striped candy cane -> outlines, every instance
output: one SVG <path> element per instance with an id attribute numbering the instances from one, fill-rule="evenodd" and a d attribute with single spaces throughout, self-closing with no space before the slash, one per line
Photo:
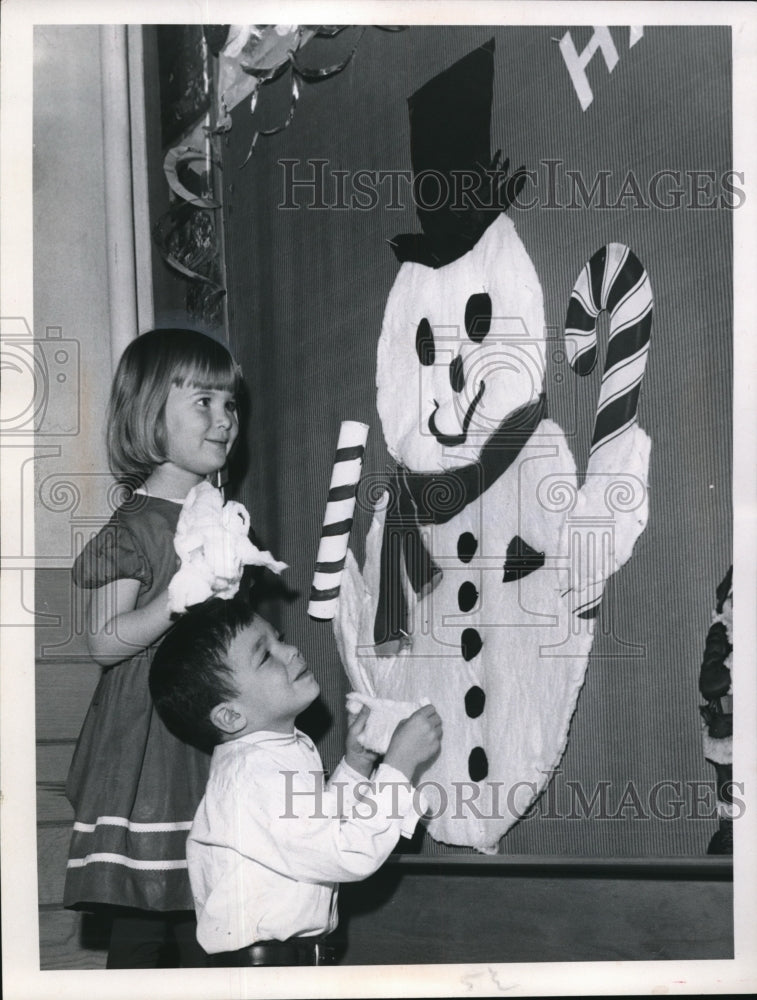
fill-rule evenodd
<path id="1" fill-rule="evenodd" d="M 592 371 L 597 361 L 596 320 L 603 308 L 610 313 L 610 332 L 591 446 L 591 454 L 616 437 L 635 422 L 639 393 L 647 358 L 652 323 L 653 303 L 650 281 L 646 270 L 632 251 L 624 244 L 610 243 L 596 252 L 584 267 L 573 289 L 567 312 L 565 337 L 567 358 L 572 368 L 582 377 Z"/>
<path id="2" fill-rule="evenodd" d="M 353 421 L 344 421 L 341 425 L 326 507 L 307 613 L 312 617 L 322 620 L 333 619 L 336 612 L 355 506 L 357 485 L 360 478 L 365 445 L 369 428 L 366 424 Z"/>

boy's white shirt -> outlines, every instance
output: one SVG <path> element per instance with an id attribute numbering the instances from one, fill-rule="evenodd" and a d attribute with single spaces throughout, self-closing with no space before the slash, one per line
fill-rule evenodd
<path id="1" fill-rule="evenodd" d="M 411 837 L 424 804 L 405 776 L 396 769 L 382 763 L 368 780 L 342 760 L 324 787 L 322 763 L 317 750 L 307 735 L 297 730 L 291 734 L 258 731 L 215 748 L 206 792 L 196 814 L 187 845 L 188 866 L 198 921 L 197 940 L 208 953 L 236 950 L 260 940 L 284 940 L 293 935 L 317 935 L 331 932 L 337 925 L 336 890 L 339 882 L 363 880 L 381 867 L 401 836 Z"/>

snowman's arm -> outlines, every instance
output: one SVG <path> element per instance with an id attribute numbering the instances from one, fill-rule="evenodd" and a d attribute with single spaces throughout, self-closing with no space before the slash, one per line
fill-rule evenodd
<path id="1" fill-rule="evenodd" d="M 332 624 L 337 648 L 346 673 L 353 687 L 358 691 L 367 695 L 375 694 L 361 651 L 361 625 L 366 604 L 370 602 L 370 595 L 366 588 L 364 579 L 352 551 L 348 548 L 342 575 L 338 603 Z"/>
<path id="2" fill-rule="evenodd" d="M 524 448 L 517 461 L 508 472 L 511 493 L 517 498 L 517 533 L 533 547 L 544 551 L 547 556 L 554 555 L 556 542 L 564 517 L 566 498 L 576 492 L 576 464 L 561 427 L 553 420 L 547 418 L 539 423 L 532 442 Z"/>
<path id="3" fill-rule="evenodd" d="M 648 476 L 651 441 L 647 434 L 634 424 L 593 453 L 589 460 L 584 484 L 578 493 L 575 506 L 566 519 L 562 549 L 570 561 L 570 588 L 578 593 L 601 589 L 609 577 L 628 561 L 636 542 L 645 529 L 649 512 Z"/>
<path id="4" fill-rule="evenodd" d="M 347 551 L 340 590 L 340 594 L 333 625 L 337 646 L 348 677 L 357 691 L 373 697 L 376 693 L 376 681 L 392 672 L 397 656 L 378 656 L 375 651 L 374 628 L 379 599 L 381 572 L 381 552 L 384 528 L 386 496 L 377 505 L 366 540 L 366 555 L 362 574 L 351 549 Z M 413 592 L 406 585 L 406 591 Z"/>

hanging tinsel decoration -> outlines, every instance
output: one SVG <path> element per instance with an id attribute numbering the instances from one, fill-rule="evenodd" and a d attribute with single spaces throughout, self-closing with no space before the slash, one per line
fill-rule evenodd
<path id="1" fill-rule="evenodd" d="M 269 136 L 285 130 L 293 120 L 303 84 L 327 79 L 340 73 L 352 60 L 367 27 L 343 25 L 216 25 L 203 27 L 200 39 L 206 57 L 202 73 L 191 76 L 195 90 L 201 83 L 208 95 L 210 114 L 204 113 L 164 155 L 163 170 L 172 195 L 172 205 L 153 227 L 153 239 L 165 263 L 191 282 L 186 304 L 190 313 L 215 326 L 222 321 L 224 288 L 221 247 L 216 232 L 215 211 L 222 206 L 213 196 L 213 173 L 220 168 L 219 158 L 212 150 L 217 138 L 232 128 L 231 111 L 248 97 L 251 115 L 256 111 L 261 86 L 289 72 L 291 79 L 289 107 L 284 121 L 274 127 L 256 130 L 242 166 L 249 162 L 260 136 Z M 307 66 L 302 60 L 301 51 L 313 38 L 333 39 L 350 28 L 356 35 L 347 53 L 338 61 L 322 67 Z M 402 31 L 403 27 L 373 26 L 385 31 Z M 218 61 L 213 68 L 209 56 Z"/>
<path id="2" fill-rule="evenodd" d="M 215 29 L 209 29 L 212 34 L 205 33 L 212 51 L 216 46 L 219 62 L 218 99 L 217 124 L 210 130 L 212 134 L 222 134 L 229 131 L 232 125 L 230 111 L 249 96 L 251 114 L 255 113 L 261 86 L 278 78 L 287 71 L 291 74 L 290 102 L 288 112 L 283 122 L 273 128 L 256 130 L 242 167 L 250 160 L 259 137 L 277 134 L 289 126 L 293 119 L 303 83 L 321 81 L 339 74 L 352 61 L 365 31 L 365 26 L 251 25 L 247 26 L 229 26 L 225 38 Z M 357 28 L 357 34 L 347 54 L 337 62 L 321 67 L 306 66 L 301 57 L 301 49 L 314 38 L 334 38 L 349 27 Z M 375 26 L 381 30 L 400 31 L 402 27 Z"/>

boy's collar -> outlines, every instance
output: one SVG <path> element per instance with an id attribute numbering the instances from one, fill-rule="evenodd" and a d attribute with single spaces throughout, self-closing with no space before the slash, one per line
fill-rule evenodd
<path id="1" fill-rule="evenodd" d="M 308 735 L 295 727 L 292 732 L 286 733 L 263 730 L 258 730 L 238 738 L 241 741 L 251 744 L 258 744 L 270 742 L 281 743 L 283 746 L 290 743 L 303 742 L 310 748 L 315 749 L 314 743 Z M 230 740 L 221 745 L 228 746 L 238 741 L 236 740 Z"/>

